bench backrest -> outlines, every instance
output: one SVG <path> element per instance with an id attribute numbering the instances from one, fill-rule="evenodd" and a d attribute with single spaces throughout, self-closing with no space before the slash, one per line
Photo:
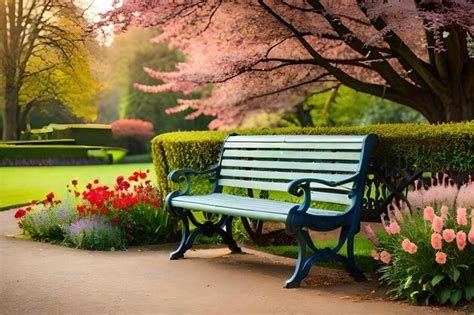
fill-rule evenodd
<path id="1" fill-rule="evenodd" d="M 362 172 L 364 177 L 367 169 L 370 148 L 376 140 L 376 135 L 360 136 L 295 136 L 291 135 L 271 136 L 229 136 L 224 143 L 220 162 L 221 168 L 218 180 L 218 185 L 272 191 L 287 191 L 288 185 L 292 180 L 303 178 L 318 178 L 330 181 L 337 181 L 348 177 L 358 172 Z M 351 206 L 353 202 L 349 196 L 348 192 L 353 190 L 353 185 L 362 185 L 364 179 L 358 183 L 349 183 L 334 188 L 312 182 L 312 200 Z"/>

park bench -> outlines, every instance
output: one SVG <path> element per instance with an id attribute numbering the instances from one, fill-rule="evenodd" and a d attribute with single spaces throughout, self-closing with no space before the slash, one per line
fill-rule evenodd
<path id="1" fill-rule="evenodd" d="M 219 234 L 233 253 L 241 251 L 232 236 L 232 221 L 234 217 L 244 217 L 285 223 L 287 231 L 296 237 L 299 251 L 294 275 L 286 282 L 285 288 L 298 287 L 300 283 L 308 274 L 313 264 L 322 261 L 335 260 L 343 263 L 346 269 L 355 280 L 360 281 L 366 280 L 363 274 L 356 266 L 354 260 L 354 236 L 360 231 L 360 213 L 370 152 L 377 140 L 377 136 L 372 134 L 364 136 L 299 136 L 295 135 L 261 136 L 247 136 L 231 135 L 224 141 L 218 165 L 208 170 L 198 171 L 187 169 L 179 169 L 170 173 L 169 180 L 178 183 L 186 181 L 186 186 L 183 190 L 171 192 L 166 199 L 167 210 L 182 220 L 182 239 L 178 249 L 169 255 L 172 260 L 184 257 L 184 253 L 190 248 L 198 235 L 210 236 L 215 233 Z M 307 230 L 329 231 L 341 228 L 338 244 L 333 248 L 317 248 Z M 213 191 L 209 194 L 201 195 L 191 195 L 192 175 L 212 174 L 214 183 Z M 280 195 L 301 197 L 302 201 L 298 203 L 271 199 L 253 198 L 253 190 L 276 192 Z M 196 210 L 220 215 L 218 220 L 199 222 L 191 210 Z M 248 190 L 248 196 L 226 194 L 223 187 L 243 188 Z M 345 210 L 320 209 L 317 205 L 342 205 Z M 347 257 L 337 253 L 347 240 Z M 196 228 L 190 231 L 190 224 Z M 307 253 L 309 248 L 313 253 Z"/>

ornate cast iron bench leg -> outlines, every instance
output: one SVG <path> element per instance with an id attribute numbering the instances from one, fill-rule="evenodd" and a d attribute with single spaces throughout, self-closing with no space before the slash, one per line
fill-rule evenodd
<path id="1" fill-rule="evenodd" d="M 202 235 L 209 237 L 215 234 L 220 235 L 225 243 L 227 244 L 232 253 L 241 253 L 242 251 L 233 238 L 232 233 L 232 224 L 233 216 L 222 216 L 218 223 L 214 223 L 211 221 L 207 221 L 203 223 L 199 222 L 194 216 L 190 210 L 184 211 L 179 211 L 182 224 L 182 238 L 178 249 L 170 254 L 170 260 L 176 260 L 184 257 L 184 253 L 191 248 L 197 236 Z M 190 222 L 197 227 L 191 232 L 189 228 L 189 222 Z"/>

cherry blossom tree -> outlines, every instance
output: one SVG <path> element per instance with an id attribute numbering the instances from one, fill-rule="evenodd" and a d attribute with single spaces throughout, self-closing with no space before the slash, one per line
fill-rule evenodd
<path id="1" fill-rule="evenodd" d="M 298 105 L 312 94 L 333 89 L 341 83 L 358 91 L 389 99 L 419 111 L 431 122 L 457 121 L 474 119 L 474 56 L 469 50 L 474 34 L 474 2 L 467 0 L 279 0 L 197 1 L 124 0 L 115 4 L 115 9 L 104 16 L 104 23 L 114 23 L 116 31 L 124 31 L 128 26 L 155 27 L 163 30 L 154 42 L 169 41 L 170 45 L 181 49 L 188 57 L 186 63 L 177 64 L 175 72 L 163 72 L 145 68 L 146 73 L 160 81 L 154 86 L 135 84 L 143 92 L 155 93 L 178 90 L 186 94 L 210 84 L 214 87 L 208 99 L 180 100 L 178 106 L 170 109 L 170 113 L 190 108 L 196 109 L 188 118 L 192 119 L 202 114 L 217 116 L 208 127 L 220 129 L 238 126 L 247 114 L 260 111 L 275 112 Z"/>

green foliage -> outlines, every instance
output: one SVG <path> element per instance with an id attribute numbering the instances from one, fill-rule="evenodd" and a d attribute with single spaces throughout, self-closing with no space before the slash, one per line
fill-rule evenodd
<path id="1" fill-rule="evenodd" d="M 74 208 L 74 205 L 70 202 L 65 202 L 60 205 L 52 205 L 48 207 L 41 205 L 28 211 L 21 221 L 21 226 L 25 234 L 30 235 L 33 239 L 45 241 L 56 242 L 61 241 L 66 231 L 67 226 L 77 219 L 78 215 Z"/>
<path id="2" fill-rule="evenodd" d="M 441 251 L 447 255 L 446 264 L 438 264 L 434 258 L 438 251 L 432 247 L 431 240 L 432 231 L 431 222 L 423 220 L 423 210 L 413 212 L 411 218 L 405 217 L 404 222 L 400 222 L 400 233 L 391 235 L 385 234 L 379 238 L 380 245 L 376 247 L 378 251 L 385 251 L 391 254 L 391 263 L 382 265 L 379 270 L 381 282 L 388 285 L 390 289 L 387 294 L 396 299 L 404 299 L 417 304 L 431 304 L 435 303 L 456 305 L 462 300 L 471 300 L 474 296 L 474 245 L 467 242 L 466 246 L 462 251 L 457 248 L 456 239 L 449 243 L 443 240 Z M 452 229 L 456 231 L 463 231 L 468 234 L 470 227 L 456 224 L 456 212 L 452 208 L 444 223 L 444 229 Z M 413 254 L 406 252 L 401 245 L 405 238 L 417 245 L 417 251 Z"/>
<path id="3" fill-rule="evenodd" d="M 474 167 L 474 122 L 432 125 L 424 124 L 394 124 L 363 126 L 341 127 L 254 129 L 249 129 L 229 131 L 211 131 L 177 132 L 168 133 L 157 136 L 152 142 L 152 153 L 159 186 L 164 192 L 169 192 L 174 187 L 167 179 L 168 173 L 174 169 L 186 167 L 198 170 L 202 170 L 216 164 L 219 158 L 221 145 L 228 134 L 235 132 L 239 134 L 298 134 L 361 135 L 375 132 L 379 137 L 379 143 L 375 149 L 371 162 L 380 167 L 391 165 L 398 165 L 403 168 L 412 169 L 423 167 L 428 171 L 437 172 L 452 170 L 461 172 L 472 171 Z"/>
<path id="4" fill-rule="evenodd" d="M 174 242 L 179 240 L 179 235 L 178 224 L 162 206 L 158 207 L 155 207 L 148 204 L 139 204 L 132 208 L 127 219 L 131 224 L 129 231 L 134 237 L 128 242 L 132 245 L 153 244 L 161 243 Z"/>
<path id="5" fill-rule="evenodd" d="M 79 145 L 106 146 L 110 145 L 113 140 L 112 130 L 110 125 L 94 124 L 50 124 L 47 128 L 53 130 L 49 137 L 52 139 L 74 139 L 77 141 L 75 143 Z"/>
<path id="6" fill-rule="evenodd" d="M 52 123 L 73 124 L 84 123 L 84 119 L 78 116 L 72 111 L 70 107 L 63 103 L 59 100 L 50 100 L 46 101 L 40 101 L 31 111 L 29 116 L 30 126 L 33 129 L 37 129 Z"/>
<path id="7" fill-rule="evenodd" d="M 183 118 L 193 110 L 187 110 L 183 112 L 169 115 L 165 113 L 166 109 L 177 105 L 177 99 L 188 98 L 180 93 L 167 93 L 151 94 L 145 93 L 134 88 L 131 84 L 136 83 L 151 85 L 161 84 L 164 82 L 152 78 L 142 70 L 144 66 L 159 71 L 174 71 L 176 63 L 184 61 L 184 56 L 176 49 L 169 49 L 167 43 L 157 44 L 149 43 L 149 39 L 157 35 L 155 31 L 149 33 L 143 33 L 144 40 L 140 44 L 141 50 L 136 52 L 128 67 L 129 84 L 127 94 L 127 104 L 124 117 L 145 120 L 153 123 L 156 133 L 160 133 L 178 130 L 199 130 L 206 129 L 212 118 L 202 116 L 192 120 L 186 120 Z M 189 98 L 199 98 L 199 94 L 193 93 Z"/>
<path id="8" fill-rule="evenodd" d="M 122 250 L 127 248 L 127 244 L 124 235 L 124 231 L 117 225 L 106 222 L 98 218 L 79 219 L 66 228 L 67 233 L 66 233 L 64 242 L 69 245 L 73 246 L 77 248 L 92 250 Z"/>

